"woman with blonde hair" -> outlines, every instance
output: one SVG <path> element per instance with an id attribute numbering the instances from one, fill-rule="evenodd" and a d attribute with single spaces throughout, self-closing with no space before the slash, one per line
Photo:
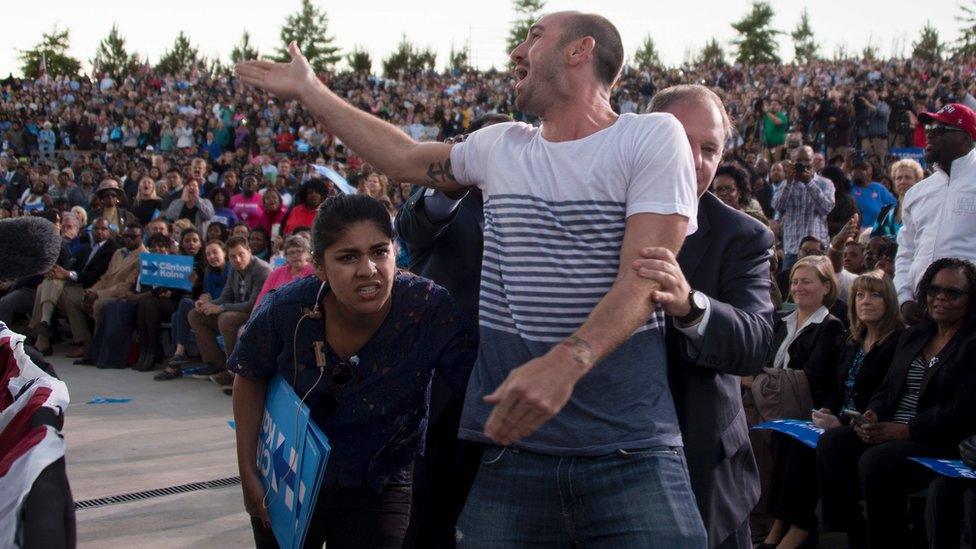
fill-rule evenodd
<path id="1" fill-rule="evenodd" d="M 839 287 L 831 262 L 823 256 L 809 256 L 796 261 L 790 272 L 790 295 L 797 309 L 780 321 L 775 333 L 772 358 L 767 368 L 801 370 L 807 381 L 807 388 L 799 384 L 792 386 L 799 391 L 807 391 L 815 409 L 823 408 L 833 400 L 836 392 L 836 368 L 845 333 L 844 324 L 827 310 L 838 299 Z M 808 546 L 816 535 L 818 524 L 816 515 L 812 512 L 816 505 L 816 457 L 809 449 L 797 445 L 787 436 L 774 433 L 771 438 L 772 469 L 767 494 L 768 509 L 775 521 L 760 548 Z M 798 498 L 795 494 L 814 494 L 814 504 L 809 506 L 809 498 Z M 744 377 L 744 385 L 752 386 Z M 802 394 L 796 401 L 806 400 Z"/>
<path id="2" fill-rule="evenodd" d="M 901 227 L 901 210 L 905 195 L 909 189 L 921 180 L 924 176 L 924 172 L 920 164 L 912 159 L 901 159 L 892 164 L 889 171 L 891 177 L 894 182 L 894 190 L 898 200 L 897 204 L 884 206 L 880 211 L 874 225 L 872 236 L 896 237 Z"/>
<path id="3" fill-rule="evenodd" d="M 156 185 L 152 178 L 148 176 L 143 176 L 139 181 L 137 193 L 133 201 L 131 213 L 144 225 L 148 224 L 155 216 L 162 206 L 162 200 L 157 194 L 156 189 Z"/>

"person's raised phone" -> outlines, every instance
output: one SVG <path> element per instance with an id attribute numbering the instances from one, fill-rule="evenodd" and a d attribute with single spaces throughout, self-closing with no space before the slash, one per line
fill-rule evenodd
<path id="1" fill-rule="evenodd" d="M 855 410 L 849 409 L 843 410 L 843 414 L 851 418 L 853 423 L 858 426 L 866 424 L 867 420 L 863 414 Z"/>

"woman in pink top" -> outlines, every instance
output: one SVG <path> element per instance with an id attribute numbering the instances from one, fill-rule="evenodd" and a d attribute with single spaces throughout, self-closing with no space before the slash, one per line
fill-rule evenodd
<path id="1" fill-rule="evenodd" d="M 263 209 L 263 200 L 261 196 L 258 192 L 258 180 L 256 176 L 252 174 L 246 174 L 243 179 L 242 192 L 231 197 L 229 207 L 235 214 L 239 220 L 244 222 L 251 228 L 257 227 L 259 223 Z"/>
<path id="2" fill-rule="evenodd" d="M 283 204 L 281 196 L 277 190 L 269 189 L 263 194 L 263 211 L 258 226 L 263 227 L 272 238 L 283 235 L 283 225 L 287 213 L 287 209 Z"/>
<path id="3" fill-rule="evenodd" d="M 314 268 L 311 262 L 311 249 L 309 241 L 304 236 L 291 236 L 285 241 L 284 248 L 286 264 L 274 269 L 265 282 L 255 302 L 255 307 L 259 306 L 264 296 L 270 291 L 298 279 L 314 274 Z"/>

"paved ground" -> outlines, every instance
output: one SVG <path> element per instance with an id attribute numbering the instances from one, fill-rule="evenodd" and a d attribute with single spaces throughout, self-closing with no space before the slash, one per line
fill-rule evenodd
<path id="1" fill-rule="evenodd" d="M 208 381 L 187 379 L 164 382 L 152 381 L 152 374 L 125 370 L 100 370 L 90 367 L 72 365 L 69 359 L 55 356 L 52 361 L 60 377 L 67 383 L 72 401 L 66 416 L 65 431 L 68 443 L 67 467 L 75 501 L 80 501 L 185 484 L 237 476 L 234 434 L 227 422 L 232 418 L 231 400 Z M 238 485 L 155 498 L 77 511 L 79 547 L 117 548 L 194 547 L 244 547 L 253 544 Z M 94 397 L 129 398 L 129 403 L 88 404 Z"/>

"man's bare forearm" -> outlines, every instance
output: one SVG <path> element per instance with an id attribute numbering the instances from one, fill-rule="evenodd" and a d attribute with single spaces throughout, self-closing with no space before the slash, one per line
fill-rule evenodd
<path id="1" fill-rule="evenodd" d="M 456 180 L 451 170 L 450 157 L 450 145 L 441 143 L 418 143 L 397 127 L 355 107 L 338 96 L 316 79 L 302 94 L 301 101 L 314 117 L 351 149 L 392 179 L 409 182 L 446 191 L 456 191 L 463 187 Z"/>

